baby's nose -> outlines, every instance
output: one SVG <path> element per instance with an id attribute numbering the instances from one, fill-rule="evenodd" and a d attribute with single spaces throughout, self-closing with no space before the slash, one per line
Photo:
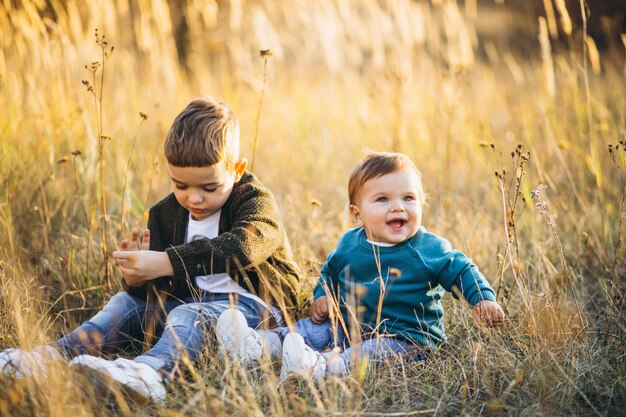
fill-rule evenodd
<path id="1" fill-rule="evenodd" d="M 404 205 L 400 202 L 396 202 L 392 205 L 391 210 L 394 212 L 403 211 L 405 210 Z"/>

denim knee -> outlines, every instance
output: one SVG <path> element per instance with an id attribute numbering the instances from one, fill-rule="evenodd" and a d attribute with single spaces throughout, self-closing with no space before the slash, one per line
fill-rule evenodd
<path id="1" fill-rule="evenodd" d="M 115 352 L 119 348 L 123 349 L 136 338 L 140 339 L 142 326 L 143 314 L 145 310 L 145 302 L 129 295 L 124 292 L 117 292 L 95 316 L 82 324 L 72 332 L 57 341 L 57 347 L 70 357 L 85 353 L 94 354 Z"/>
<path id="2" fill-rule="evenodd" d="M 320 323 L 314 323 L 310 317 L 308 318 L 299 320 L 296 324 L 296 331 L 303 336 L 307 344 L 318 351 L 322 351 L 329 347 L 340 346 L 344 345 L 345 337 L 343 331 L 339 326 L 334 326 L 330 319 Z"/>
<path id="3" fill-rule="evenodd" d="M 206 318 L 207 311 L 198 304 L 194 303 L 184 304 L 176 307 L 168 314 L 167 319 L 168 326 L 174 327 L 178 327 L 182 326 L 187 327 L 194 327 L 198 324 L 204 324 L 207 320 L 207 316 Z"/>

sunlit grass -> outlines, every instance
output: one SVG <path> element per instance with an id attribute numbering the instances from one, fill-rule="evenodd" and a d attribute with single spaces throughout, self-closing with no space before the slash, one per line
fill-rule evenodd
<path id="1" fill-rule="evenodd" d="M 484 16 L 502 9 L 459 7 L 450 2 L 375 1 L 271 2 L 189 2 L 173 13 L 165 0 L 122 2 L 112 1 L 5 3 L 0 12 L 0 276 L 0 347 L 32 347 L 61 335 L 95 313 L 110 295 L 100 243 L 107 241 L 109 250 L 135 225 L 144 226 L 147 209 L 170 190 L 161 150 L 164 136 L 174 116 L 193 98 L 207 93 L 230 103 L 241 120 L 244 156 L 255 160 L 254 171 L 276 196 L 293 249 L 308 280 L 302 284 L 303 305 L 324 258 L 350 223 L 347 208 L 347 175 L 365 147 L 406 152 L 421 170 L 428 198 L 423 223 L 472 257 L 495 287 L 510 321 L 490 335 L 476 332 L 462 303 L 446 300 L 446 322 L 450 343 L 423 366 L 411 364 L 356 371 L 347 379 L 277 381 L 275 363 L 248 370 L 222 360 L 212 348 L 189 379 L 174 383 L 169 409 L 142 409 L 133 403 L 107 409 L 87 383 L 68 378 L 62 366 L 49 381 L 0 382 L 0 414 L 31 415 L 153 414 L 172 415 L 371 415 L 375 413 L 577 415 L 622 414 L 626 393 L 624 350 L 624 143 L 626 139 L 624 61 L 597 54 L 593 42 L 574 31 L 563 44 L 556 45 L 554 31 L 563 31 L 562 8 L 509 48 L 520 35 L 503 31 L 495 39 L 481 32 Z M 100 105 L 80 81 L 91 77 L 85 66 L 102 59 L 94 34 L 96 27 L 116 49 L 107 63 Z M 177 32 L 178 13 L 185 15 L 189 29 L 185 68 L 179 61 L 173 34 Z M 542 194 L 551 217 L 542 216 L 530 194 L 540 183 L 548 186 Z M 521 143 L 530 156 L 522 174 L 513 153 Z M 516 193 L 526 200 L 507 218 Z M 259 58 L 259 50 L 272 50 L 271 59 Z"/>

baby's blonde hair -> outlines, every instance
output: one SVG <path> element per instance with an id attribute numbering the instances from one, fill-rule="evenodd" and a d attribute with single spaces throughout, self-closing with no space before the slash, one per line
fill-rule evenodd
<path id="1" fill-rule="evenodd" d="M 167 135 L 164 147 L 165 156 L 171 165 L 179 167 L 197 167 L 212 166 L 223 160 L 227 168 L 232 169 L 239 156 L 239 124 L 231 108 L 225 103 L 218 102 L 210 97 L 204 97 L 192 101 L 175 119 Z"/>
<path id="2" fill-rule="evenodd" d="M 365 157 L 354 167 L 350 176 L 348 187 L 349 199 L 350 204 L 357 204 L 359 193 L 365 183 L 370 180 L 388 174 L 401 171 L 407 168 L 413 169 L 417 173 L 419 187 L 418 190 L 418 198 L 423 205 L 425 202 L 425 195 L 422 184 L 420 171 L 416 167 L 412 160 L 407 156 L 401 153 L 381 152 L 368 151 Z"/>

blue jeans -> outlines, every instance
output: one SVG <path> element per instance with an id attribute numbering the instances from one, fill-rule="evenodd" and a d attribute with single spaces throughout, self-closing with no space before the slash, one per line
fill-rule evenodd
<path id="1" fill-rule="evenodd" d="M 204 293 L 200 300 L 191 298 L 180 300 L 170 299 L 161 304 L 153 303 L 134 297 L 125 292 L 119 292 L 113 296 L 100 312 L 73 331 L 56 342 L 57 347 L 69 358 L 83 354 L 99 355 L 131 350 L 141 352 L 141 346 L 152 342 L 151 338 L 159 337 L 157 342 L 146 352 L 137 357 L 136 361 L 145 363 L 162 373 L 167 378 L 173 370 L 177 370 L 184 354 L 193 364 L 197 361 L 220 314 L 228 308 L 236 308 L 244 314 L 250 326 L 259 327 L 265 308 L 256 302 L 244 296 L 231 298 L 231 294 Z M 283 318 L 275 316 L 281 314 L 274 312 L 274 318 L 280 323 Z"/>
<path id="2" fill-rule="evenodd" d="M 401 357 L 413 361 L 422 361 L 426 359 L 429 349 L 411 342 L 392 337 L 379 336 L 364 339 L 357 343 L 350 344 L 350 341 L 341 325 L 334 326 L 330 319 L 318 324 L 314 323 L 310 318 L 297 320 L 294 331 L 302 336 L 306 344 L 320 353 L 329 348 L 338 347 L 343 350 L 337 357 L 342 360 L 347 368 L 356 360 L 367 358 L 374 362 L 382 362 Z M 282 327 L 272 330 L 283 339 L 291 330 L 287 327 Z"/>

